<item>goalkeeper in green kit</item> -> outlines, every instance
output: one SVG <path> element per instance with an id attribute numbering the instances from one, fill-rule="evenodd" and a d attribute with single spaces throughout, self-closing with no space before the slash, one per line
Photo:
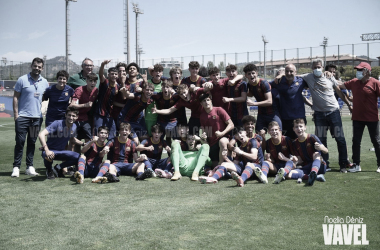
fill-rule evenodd
<path id="1" fill-rule="evenodd" d="M 210 146 L 206 143 L 207 139 L 205 132 L 200 138 L 194 135 L 187 135 L 187 126 L 179 126 L 177 127 L 180 137 L 179 139 L 174 140 L 171 146 L 171 162 L 175 171 L 172 177 L 170 173 L 163 171 L 156 173 L 159 177 L 166 178 L 170 178 L 174 181 L 179 180 L 182 176 L 186 176 L 191 177 L 191 181 L 197 181 L 200 173 L 203 174 L 205 166 L 211 169 L 212 165 L 211 159 L 209 157 L 209 152 Z"/>

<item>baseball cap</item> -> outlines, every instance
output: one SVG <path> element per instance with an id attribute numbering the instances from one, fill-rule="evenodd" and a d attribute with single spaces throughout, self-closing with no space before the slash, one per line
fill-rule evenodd
<path id="1" fill-rule="evenodd" d="M 355 69 L 361 69 L 365 68 L 371 71 L 371 67 L 368 63 L 364 62 L 361 62 L 358 66 L 355 67 Z"/>

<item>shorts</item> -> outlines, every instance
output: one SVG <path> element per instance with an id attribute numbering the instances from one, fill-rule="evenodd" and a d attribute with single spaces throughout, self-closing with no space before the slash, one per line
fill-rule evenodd
<path id="1" fill-rule="evenodd" d="M 118 162 L 116 163 L 112 163 L 112 165 L 114 165 L 116 167 L 117 173 L 118 176 L 123 175 L 133 176 L 134 175 L 132 169 L 133 171 L 133 166 L 137 163 L 130 163 Z"/>
<path id="2" fill-rule="evenodd" d="M 159 160 L 151 158 L 147 158 L 149 159 L 146 161 L 144 161 L 144 165 L 145 164 L 147 168 L 150 168 L 154 170 L 157 168 L 158 169 L 170 171 L 172 169 L 172 165 L 170 163 L 170 158 L 159 159 Z"/>
<path id="3" fill-rule="evenodd" d="M 238 164 L 234 163 L 236 170 L 236 172 L 240 175 L 241 175 L 244 168 L 244 166 L 242 161 L 241 160 Z"/>
<path id="4" fill-rule="evenodd" d="M 282 130 L 282 122 L 279 116 L 280 115 L 274 114 L 268 115 L 258 114 L 257 116 L 257 120 L 255 128 L 256 128 L 256 131 L 261 131 L 259 130 L 263 129 L 266 131 L 268 131 L 268 126 L 270 122 L 275 121 L 279 124 L 280 129 Z"/>
<path id="5" fill-rule="evenodd" d="M 286 162 L 282 162 L 278 163 L 273 163 L 274 167 L 278 170 L 277 171 L 282 168 L 285 168 Z"/>
<path id="6" fill-rule="evenodd" d="M 84 177 L 87 178 L 95 178 L 99 172 L 100 168 L 102 164 L 100 163 L 101 164 L 97 164 L 89 163 L 91 164 L 86 163 L 86 165 L 84 173 Z"/>
<path id="7" fill-rule="evenodd" d="M 146 129 L 145 122 L 145 121 L 143 122 L 139 122 L 141 123 L 135 122 L 130 122 L 129 125 L 130 123 L 132 130 L 131 128 L 131 133 L 137 134 L 136 135 L 137 137 L 141 137 L 147 134 L 148 133 Z"/>
<path id="8" fill-rule="evenodd" d="M 175 137 L 176 133 L 176 131 L 177 121 L 173 122 L 165 122 L 167 123 L 162 122 L 158 122 L 160 126 L 164 129 L 165 133 L 164 132 L 161 138 L 163 140 L 166 135 L 166 138 L 171 138 Z"/>
<path id="9" fill-rule="evenodd" d="M 104 126 L 108 128 L 109 129 L 109 133 L 108 140 L 110 140 L 116 137 L 116 126 L 114 121 L 112 117 L 107 117 L 96 115 L 94 117 L 94 133 L 92 134 L 97 135 L 98 133 L 98 129 L 100 126 Z"/>
<path id="10" fill-rule="evenodd" d="M 189 130 L 189 135 L 198 135 L 199 133 L 199 131 L 201 126 L 200 119 L 198 118 L 190 117 L 188 124 Z"/>
<path id="11" fill-rule="evenodd" d="M 209 156 L 212 162 L 219 162 L 219 153 L 220 149 L 219 145 L 219 141 L 214 144 L 215 145 L 210 146 Z"/>
<path id="12" fill-rule="evenodd" d="M 312 161 L 311 163 L 309 163 L 301 168 L 301 170 L 305 173 L 303 174 L 309 175 L 311 171 L 312 167 L 312 163 L 313 165 Z M 321 164 L 319 170 L 317 174 L 325 174 L 326 170 L 326 164 L 325 162 L 321 162 Z"/>

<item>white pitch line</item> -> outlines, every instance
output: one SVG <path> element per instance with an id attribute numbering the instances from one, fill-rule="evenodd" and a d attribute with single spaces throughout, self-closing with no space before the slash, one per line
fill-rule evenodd
<path id="1" fill-rule="evenodd" d="M 14 123 L 10 123 L 8 124 L 0 124 L 0 128 L 1 127 L 8 125 L 14 125 Z"/>

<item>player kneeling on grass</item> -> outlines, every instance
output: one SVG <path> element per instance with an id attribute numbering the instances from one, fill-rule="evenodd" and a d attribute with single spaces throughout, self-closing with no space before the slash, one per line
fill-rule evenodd
<path id="1" fill-rule="evenodd" d="M 52 123 L 42 131 L 39 134 L 39 139 L 41 143 L 42 155 L 46 169 L 47 179 L 55 179 L 55 176 L 60 177 L 64 177 L 64 173 L 67 171 L 67 167 L 77 164 L 80 154 L 72 151 L 65 150 L 69 141 L 78 145 L 82 144 L 82 142 L 75 138 L 77 129 L 77 126 L 74 124 L 78 117 L 78 111 L 72 107 L 68 107 L 65 116 L 65 120 L 57 120 Z M 54 160 L 62 161 L 62 163 L 54 166 L 54 171 L 52 165 Z M 45 136 L 49 137 L 46 143 Z"/>
<path id="2" fill-rule="evenodd" d="M 197 143 L 195 135 L 188 135 L 185 142 L 181 137 L 181 140 L 176 140 L 172 143 L 171 154 L 171 158 L 172 164 L 174 168 L 174 174 L 171 180 L 175 181 L 180 179 L 182 176 L 186 176 L 191 177 L 191 181 L 197 181 L 200 173 L 204 171 L 205 164 L 206 165 L 211 168 L 212 164 L 209 154 L 210 148 L 206 141 L 206 137 L 205 132 L 201 138 L 202 144 Z"/>
<path id="3" fill-rule="evenodd" d="M 224 151 L 223 154 L 225 161 L 220 165 L 216 167 L 211 171 L 207 177 L 200 177 L 199 179 L 202 184 L 206 184 L 217 183 L 219 179 L 226 175 L 227 171 L 231 172 L 231 176 L 237 182 L 238 186 L 243 187 L 246 180 L 250 178 L 254 170 L 258 169 L 260 170 L 263 159 L 263 155 L 260 143 L 256 139 L 247 137 L 247 133 L 242 126 L 237 128 L 234 128 L 233 133 L 235 139 L 241 142 L 241 146 L 233 148 L 235 153 L 236 153 L 236 157 L 232 160 L 227 157 L 227 151 Z M 267 183 L 266 175 L 260 175 L 260 179 L 263 183 Z M 245 165 L 244 171 L 242 170 Z"/>
<path id="4" fill-rule="evenodd" d="M 121 122 L 119 130 L 119 136 L 111 140 L 107 145 L 110 149 L 108 155 L 108 159 L 102 167 L 104 170 L 99 172 L 98 176 L 101 177 L 100 175 L 104 172 L 110 171 L 107 177 L 108 182 L 115 182 L 115 177 L 122 175 L 132 176 L 137 174 L 136 180 L 143 180 L 146 178 L 151 177 L 151 170 L 145 170 L 144 172 L 145 166 L 144 161 L 147 160 L 146 155 L 141 154 L 138 158 L 135 142 L 128 138 L 128 137 L 131 132 L 131 128 L 130 124 Z M 108 169 L 107 164 L 110 164 Z"/>
<path id="5" fill-rule="evenodd" d="M 169 157 L 162 159 L 161 158 L 163 150 L 164 148 L 170 154 L 170 147 L 166 143 L 166 141 L 161 139 L 163 132 L 163 128 L 158 124 L 151 126 L 150 130 L 153 135 L 149 138 L 144 140 L 137 146 L 136 150 L 147 156 L 147 160 L 143 161 L 148 171 L 151 171 L 151 175 L 153 175 L 153 170 L 158 175 L 162 174 L 162 171 L 169 173 L 172 168 Z"/>
<path id="6" fill-rule="evenodd" d="M 105 169 L 101 168 L 103 158 L 109 151 L 109 147 L 107 147 L 105 142 L 109 135 L 109 129 L 104 126 L 100 126 L 97 132 L 98 136 L 93 136 L 92 140 L 86 143 L 86 145 L 82 148 L 81 152 L 82 154 L 79 159 L 78 164 L 78 171 L 73 175 L 76 179 L 78 184 L 82 184 L 85 178 L 92 178 L 97 177 L 91 181 L 96 182 L 107 181 L 103 177 L 104 173 L 100 174 L 97 174 Z"/>
<path id="7" fill-rule="evenodd" d="M 292 171 L 295 167 L 295 162 L 299 159 L 296 157 L 291 155 L 292 149 L 292 141 L 289 137 L 281 135 L 283 134 L 279 125 L 276 121 L 271 121 L 268 126 L 268 130 L 271 138 L 266 141 L 266 151 L 264 164 L 269 165 L 269 173 L 277 173 L 273 183 L 276 184 L 280 183 L 283 179 L 283 177 L 290 179 L 292 178 Z M 295 174 L 293 178 L 297 178 Z"/>
<path id="8" fill-rule="evenodd" d="M 293 122 L 293 129 L 296 134 L 298 138 L 293 141 L 293 146 L 294 154 L 298 157 L 298 161 L 297 165 L 302 163 L 302 168 L 297 170 L 298 174 L 298 178 L 308 179 L 308 185 L 313 186 L 315 179 L 323 182 L 326 181 L 323 174 L 326 172 L 326 164 L 322 158 L 321 153 L 328 153 L 328 149 L 322 144 L 318 137 L 312 134 L 306 134 L 306 127 L 305 123 L 303 119 L 295 119 Z M 294 176 L 295 172 L 291 175 Z"/>

